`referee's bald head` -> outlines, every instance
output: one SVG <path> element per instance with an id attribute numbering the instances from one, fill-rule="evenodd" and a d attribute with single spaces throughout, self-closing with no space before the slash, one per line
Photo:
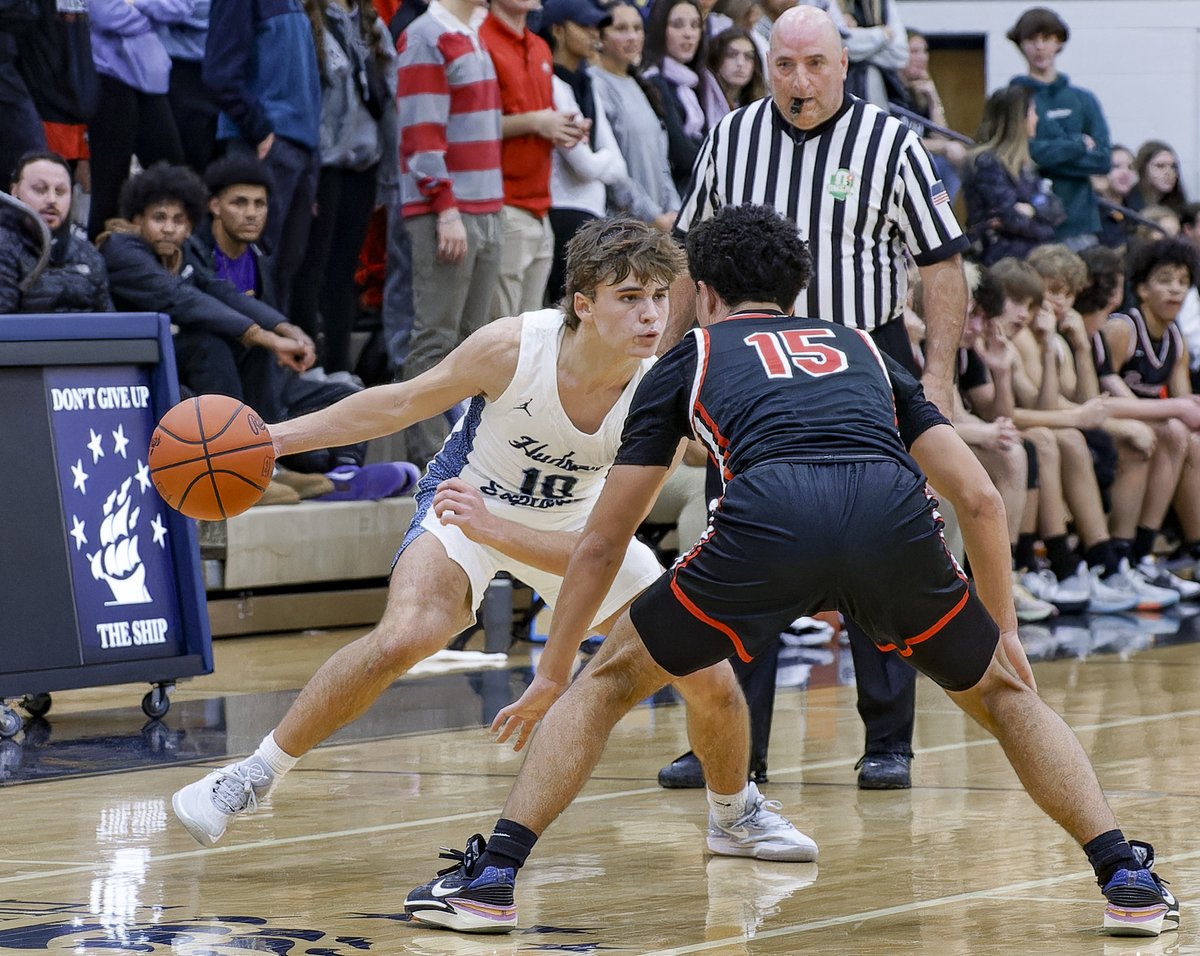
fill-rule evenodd
<path id="1" fill-rule="evenodd" d="M 811 130 L 823 123 L 838 111 L 844 100 L 844 84 L 848 63 L 848 55 L 837 27 L 827 13 L 815 7 L 797 6 L 788 10 L 777 19 L 772 27 L 768 63 L 774 101 L 784 118 L 801 130 Z"/>

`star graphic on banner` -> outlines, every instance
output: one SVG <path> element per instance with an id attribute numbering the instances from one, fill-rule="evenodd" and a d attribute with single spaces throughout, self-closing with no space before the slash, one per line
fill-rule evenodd
<path id="1" fill-rule="evenodd" d="M 151 484 L 148 467 L 138 458 L 136 472 L 134 476 L 138 482 L 143 493 L 147 491 Z"/>
<path id="2" fill-rule="evenodd" d="M 126 448 L 129 443 L 129 439 L 124 435 L 123 424 L 120 424 L 117 430 L 111 433 L 114 440 L 114 454 L 119 454 L 122 458 L 127 458 L 126 452 Z"/>
<path id="3" fill-rule="evenodd" d="M 83 469 L 82 460 L 79 458 L 75 464 L 70 467 L 73 474 L 73 489 L 79 490 L 86 495 L 86 488 L 85 484 L 89 476 Z"/>
<path id="4" fill-rule="evenodd" d="M 93 456 L 93 465 L 97 462 L 99 458 L 105 456 L 101 444 L 101 435 L 97 434 L 94 430 L 89 429 L 91 438 L 87 445 Z"/>
<path id="5" fill-rule="evenodd" d="M 88 542 L 85 533 L 85 526 L 76 516 L 72 515 L 72 528 L 69 535 L 75 539 L 77 551 Z"/>
<path id="6" fill-rule="evenodd" d="M 161 516 L 156 514 L 151 522 L 151 526 L 153 533 L 153 543 L 157 543 L 161 547 L 165 548 L 165 543 L 166 529 L 161 520 Z"/>

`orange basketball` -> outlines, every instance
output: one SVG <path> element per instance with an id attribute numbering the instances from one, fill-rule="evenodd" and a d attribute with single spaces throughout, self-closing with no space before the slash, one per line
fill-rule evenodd
<path id="1" fill-rule="evenodd" d="M 203 395 L 180 402 L 166 413 L 153 433 L 149 449 L 150 476 L 156 488 L 167 504 L 189 517 L 206 520 L 219 520 L 242 513 L 258 501 L 266 489 L 273 474 L 275 457 L 271 436 L 261 417 L 241 401 L 222 395 Z"/>

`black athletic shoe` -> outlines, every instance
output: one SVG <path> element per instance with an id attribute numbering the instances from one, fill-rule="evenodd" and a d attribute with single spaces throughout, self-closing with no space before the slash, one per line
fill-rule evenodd
<path id="1" fill-rule="evenodd" d="M 898 753 L 884 753 L 882 754 L 866 754 L 856 763 L 855 768 L 859 770 L 857 784 L 859 789 L 877 790 L 890 789 L 911 789 L 911 755 Z"/>
<path id="2" fill-rule="evenodd" d="M 439 871 L 436 878 L 410 892 L 405 900 L 405 910 L 414 920 L 457 931 L 475 933 L 504 933 L 516 928 L 517 914 L 514 899 L 515 872 L 512 868 L 486 867 L 477 876 L 470 875 L 487 844 L 479 833 L 468 839 L 464 852 L 443 847 L 439 857 L 456 861 L 454 865 Z"/>

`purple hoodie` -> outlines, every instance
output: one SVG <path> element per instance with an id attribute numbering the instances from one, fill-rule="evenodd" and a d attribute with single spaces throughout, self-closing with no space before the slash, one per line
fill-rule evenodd
<path id="1" fill-rule="evenodd" d="M 195 0 L 89 0 L 88 11 L 90 16 L 93 59 L 98 73 L 114 78 L 142 92 L 150 94 L 165 94 L 168 89 L 171 63 L 158 32 L 160 26 L 185 20 L 192 14 Z"/>

